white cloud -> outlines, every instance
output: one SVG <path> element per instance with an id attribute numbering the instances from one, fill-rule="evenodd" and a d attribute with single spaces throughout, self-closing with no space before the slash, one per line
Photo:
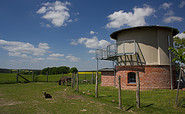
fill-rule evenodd
<path id="1" fill-rule="evenodd" d="M 71 61 L 76 62 L 80 60 L 80 58 L 70 55 L 65 57 L 68 59 L 70 60 L 68 61 Z"/>
<path id="2" fill-rule="evenodd" d="M 95 53 L 95 50 L 89 50 L 88 53 Z"/>
<path id="3" fill-rule="evenodd" d="M 53 60 L 51 61 L 55 60 L 54 61 L 62 60 L 56 57 L 48 57 L 45 59 L 49 60 Z"/>
<path id="4" fill-rule="evenodd" d="M 175 37 L 184 38 L 185 38 L 185 33 L 180 33 L 175 36 Z"/>
<path id="5" fill-rule="evenodd" d="M 28 56 L 28 55 L 17 52 L 9 52 L 8 54 L 9 56 L 13 56 L 25 58 L 32 58 Z"/>
<path id="6" fill-rule="evenodd" d="M 97 58 L 95 57 L 90 58 L 94 60 Z"/>
<path id="7" fill-rule="evenodd" d="M 2 48 L 9 51 L 9 56 L 15 56 L 25 58 L 31 58 L 28 55 L 28 54 L 36 56 L 40 56 L 45 54 L 48 50 L 50 48 L 47 43 L 39 43 L 38 47 L 33 47 L 35 46 L 29 43 L 19 42 L 14 41 L 10 41 L 0 40 L 0 48 Z"/>
<path id="8" fill-rule="evenodd" d="M 94 31 L 90 31 L 90 34 L 95 34 L 95 32 Z"/>
<path id="9" fill-rule="evenodd" d="M 185 5 L 185 1 L 183 1 L 179 4 L 179 8 L 183 8 Z"/>
<path id="10" fill-rule="evenodd" d="M 168 12 L 163 15 L 167 16 L 171 16 L 174 15 L 174 11 L 170 10 Z"/>
<path id="11" fill-rule="evenodd" d="M 69 10 L 67 6 L 71 4 L 69 2 L 65 2 L 55 1 L 57 2 L 49 3 L 49 2 L 41 4 L 44 5 L 35 13 L 41 14 L 43 19 L 45 19 L 51 22 L 54 26 L 59 27 L 64 26 L 66 25 L 66 21 L 67 22 L 71 19 L 69 19 L 70 17 Z"/>
<path id="12" fill-rule="evenodd" d="M 46 59 L 44 58 L 34 58 L 31 60 L 36 61 L 42 61 Z"/>
<path id="13" fill-rule="evenodd" d="M 111 43 L 105 40 L 100 40 L 100 42 L 96 36 L 92 37 L 94 38 L 79 38 L 78 41 L 79 44 L 83 44 L 88 48 L 104 48 Z"/>
<path id="14" fill-rule="evenodd" d="M 176 22 L 180 22 L 184 19 L 181 17 L 174 16 L 170 16 L 165 18 L 164 18 L 163 22 L 168 23 Z"/>
<path id="15" fill-rule="evenodd" d="M 149 16 L 156 11 L 152 8 L 146 5 L 142 8 L 136 8 L 138 7 L 133 8 L 134 12 L 135 13 L 129 12 L 125 12 L 122 10 L 115 12 L 114 13 L 109 15 L 108 18 L 111 21 L 105 26 L 108 28 L 120 28 L 122 26 L 127 25 L 132 27 L 137 26 L 141 26 L 146 25 L 145 18 Z"/>
<path id="16" fill-rule="evenodd" d="M 159 7 L 165 10 L 171 7 L 172 3 L 164 3 Z"/>
<path id="17" fill-rule="evenodd" d="M 65 54 L 61 54 L 58 53 L 49 55 L 51 57 L 63 57 L 64 55 Z"/>
<path id="18" fill-rule="evenodd" d="M 73 39 L 72 38 L 72 42 L 69 44 L 74 45 L 78 45 L 78 42 Z"/>

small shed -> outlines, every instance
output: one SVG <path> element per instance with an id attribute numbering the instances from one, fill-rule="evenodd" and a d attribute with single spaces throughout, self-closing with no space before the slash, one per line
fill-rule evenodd
<path id="1" fill-rule="evenodd" d="M 112 68 L 104 68 L 99 70 L 101 73 L 101 86 L 114 86 L 114 69 Z"/>

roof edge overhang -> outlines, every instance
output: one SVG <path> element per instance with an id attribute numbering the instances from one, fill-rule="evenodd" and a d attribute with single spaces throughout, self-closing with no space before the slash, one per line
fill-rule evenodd
<path id="1" fill-rule="evenodd" d="M 174 36 L 179 33 L 179 30 L 178 29 L 166 26 L 160 26 L 154 25 L 152 26 L 140 26 L 128 28 L 123 29 L 113 32 L 110 36 L 111 38 L 116 40 L 117 38 L 117 36 L 119 33 L 131 30 L 145 28 L 159 28 L 170 29 L 172 32 L 173 36 Z"/>

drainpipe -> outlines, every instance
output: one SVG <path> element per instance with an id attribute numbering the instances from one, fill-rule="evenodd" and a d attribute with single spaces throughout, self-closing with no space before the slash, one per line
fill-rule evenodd
<path id="1" fill-rule="evenodd" d="M 172 71 L 172 63 L 171 50 L 169 50 L 169 54 L 170 66 L 170 72 L 171 86 L 171 90 L 173 90 L 173 84 Z M 168 39 L 169 47 L 171 47 L 171 40 L 170 37 L 171 39 L 170 35 L 168 35 Z"/>
<path id="2" fill-rule="evenodd" d="M 114 61 L 113 60 L 113 64 L 114 76 L 114 87 L 116 87 L 116 65 L 114 65 Z"/>

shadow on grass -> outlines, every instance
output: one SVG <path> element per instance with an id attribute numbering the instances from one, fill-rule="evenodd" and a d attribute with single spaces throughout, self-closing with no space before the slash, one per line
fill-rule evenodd
<path id="1" fill-rule="evenodd" d="M 112 97 L 112 95 L 100 95 L 99 98 L 108 97 Z"/>
<path id="2" fill-rule="evenodd" d="M 150 104 L 142 107 L 144 108 L 145 107 L 149 107 L 155 104 L 154 103 Z"/>
<path id="3" fill-rule="evenodd" d="M 130 106 L 130 107 L 125 110 L 128 111 L 134 107 L 135 106 Z"/>
<path id="4" fill-rule="evenodd" d="M 18 82 L 16 82 L 0 82 L 0 84 L 14 84 Z"/>

